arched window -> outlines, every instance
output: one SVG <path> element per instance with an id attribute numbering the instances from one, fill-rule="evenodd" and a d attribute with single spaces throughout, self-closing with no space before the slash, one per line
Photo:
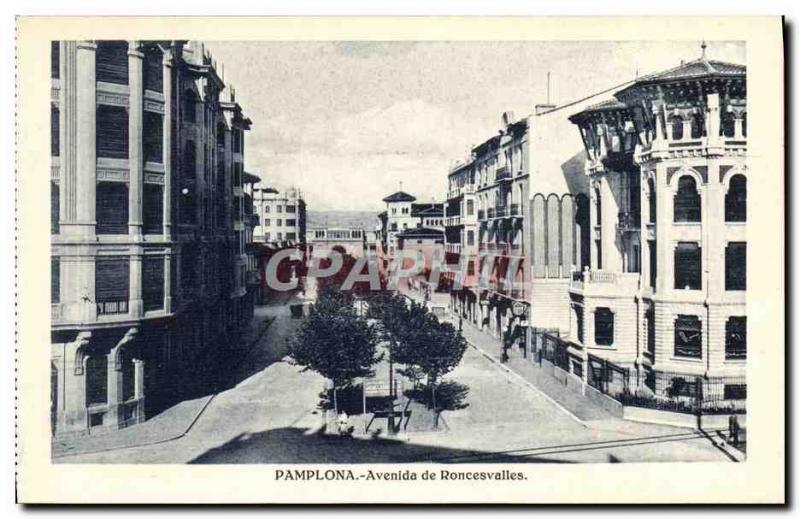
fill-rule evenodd
<path id="1" fill-rule="evenodd" d="M 672 136 L 672 140 L 679 140 L 683 139 L 683 118 L 679 115 L 675 115 L 670 120 Z"/>
<path id="2" fill-rule="evenodd" d="M 730 180 L 728 190 L 725 196 L 725 222 L 745 222 L 747 211 L 747 181 L 745 176 L 741 174 L 736 174 Z"/>
<path id="3" fill-rule="evenodd" d="M 678 181 L 678 190 L 674 198 L 674 222 L 700 222 L 701 218 L 701 203 L 700 196 L 697 190 L 696 182 L 694 178 L 688 175 L 682 175 Z"/>

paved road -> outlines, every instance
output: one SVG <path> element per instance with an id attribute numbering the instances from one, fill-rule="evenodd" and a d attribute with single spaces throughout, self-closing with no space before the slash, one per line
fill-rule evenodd
<path id="1" fill-rule="evenodd" d="M 216 396 L 186 436 L 163 444 L 61 458 L 60 463 L 160 463 L 401 462 L 434 461 L 445 463 L 469 462 L 570 462 L 663 461 L 728 461 L 728 457 L 700 434 L 687 429 L 636 423 L 615 419 L 596 420 L 580 423 L 541 394 L 506 372 L 473 348 L 469 347 L 461 364 L 448 378 L 469 387 L 464 408 L 444 413 L 447 431 L 402 434 L 399 441 L 382 438 L 361 438 L 345 439 L 317 434 L 323 419 L 317 407 L 324 380 L 316 374 L 302 371 L 284 360 L 285 342 L 299 322 L 290 318 L 288 307 L 283 305 L 258 309 L 261 314 L 270 313 L 277 318 L 232 379 L 240 382 Z"/>

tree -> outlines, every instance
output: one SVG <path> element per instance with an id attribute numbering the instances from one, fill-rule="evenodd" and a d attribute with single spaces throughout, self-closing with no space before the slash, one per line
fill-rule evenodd
<path id="1" fill-rule="evenodd" d="M 289 354 L 295 364 L 304 366 L 304 370 L 316 371 L 333 382 L 335 388 L 350 386 L 355 378 L 374 376 L 373 366 L 383 358 L 378 352 L 379 334 L 377 328 L 365 319 L 357 315 L 349 296 L 337 293 L 325 292 L 312 307 L 309 317 L 303 322 L 298 332 L 289 343 Z"/>

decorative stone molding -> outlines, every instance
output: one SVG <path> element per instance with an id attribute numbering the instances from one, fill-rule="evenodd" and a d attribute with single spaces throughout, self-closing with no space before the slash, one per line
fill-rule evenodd
<path id="1" fill-rule="evenodd" d="M 128 94 L 122 94 L 105 92 L 98 90 L 96 96 L 97 104 L 101 104 L 115 106 L 120 106 L 128 109 L 129 103 Z"/>
<path id="2" fill-rule="evenodd" d="M 96 172 L 96 177 L 98 181 L 104 181 L 129 182 L 129 169 L 122 169 L 103 167 L 98 166 Z"/>
<path id="3" fill-rule="evenodd" d="M 145 172 L 144 178 L 144 182 L 148 184 L 164 185 L 164 173 Z"/>
<path id="4" fill-rule="evenodd" d="M 150 99 L 144 99 L 143 106 L 144 110 L 161 114 L 164 114 L 164 105 L 163 101 L 159 101 Z"/>

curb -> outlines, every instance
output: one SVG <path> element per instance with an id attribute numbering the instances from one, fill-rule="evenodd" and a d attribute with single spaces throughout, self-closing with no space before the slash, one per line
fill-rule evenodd
<path id="1" fill-rule="evenodd" d="M 206 402 L 202 405 L 183 432 L 171 437 L 152 441 L 134 445 L 126 445 L 117 447 L 113 447 L 90 451 L 74 453 L 66 453 L 58 455 L 51 455 L 52 460 L 67 458 L 77 456 L 102 453 L 151 446 L 177 440 L 186 436 L 209 406 L 214 398 L 219 393 L 214 393 L 206 397 Z M 274 317 L 269 319 L 264 327 L 258 334 L 256 338 L 250 342 L 247 348 L 247 352 L 243 354 L 240 360 L 236 363 L 235 367 L 238 367 L 249 356 L 253 349 L 273 323 L 275 319 Z"/>
<path id="2" fill-rule="evenodd" d="M 464 337 L 468 344 L 491 362 L 501 369 L 515 377 L 526 386 L 545 398 L 548 401 L 576 422 L 585 427 L 587 427 L 586 423 L 571 411 L 558 402 L 526 379 L 521 375 L 496 359 L 490 354 L 465 337 Z"/>

